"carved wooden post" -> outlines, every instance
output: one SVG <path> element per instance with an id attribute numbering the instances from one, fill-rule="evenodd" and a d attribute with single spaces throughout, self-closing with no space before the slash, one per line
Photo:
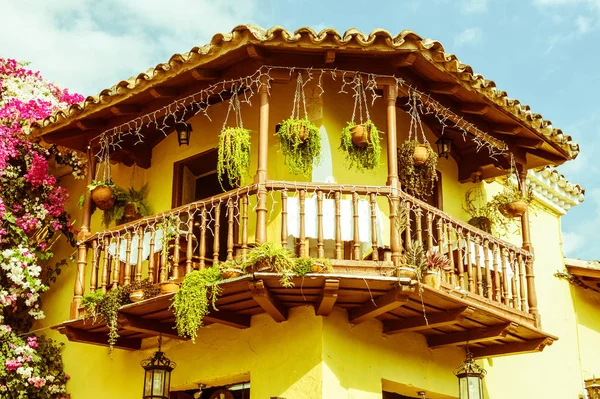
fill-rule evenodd
<path id="1" fill-rule="evenodd" d="M 392 260 L 397 266 L 401 253 L 401 248 L 399 231 L 397 223 L 404 222 L 397 220 L 398 198 L 398 191 L 399 187 L 398 178 L 397 151 L 396 111 L 397 85 L 386 85 L 384 88 L 387 116 L 387 144 L 388 166 L 388 174 L 387 185 L 391 187 L 392 191 L 390 197 L 390 246 L 392 253 Z"/>
<path id="2" fill-rule="evenodd" d="M 266 222 L 267 210 L 266 206 L 267 198 L 266 182 L 268 177 L 267 174 L 268 150 L 269 126 L 269 107 L 268 84 L 268 76 L 262 76 L 259 90 L 260 102 L 259 125 L 258 162 L 256 175 L 254 181 L 258 186 L 256 212 L 257 216 L 255 240 L 257 244 L 265 243 L 267 239 L 266 228 Z"/>
<path id="3" fill-rule="evenodd" d="M 534 265 L 533 257 L 527 259 L 525 264 L 526 270 L 527 290 L 527 294 L 529 309 L 529 313 L 535 316 L 538 328 L 541 324 L 540 317 L 537 306 L 537 298 L 535 286 Z M 534 251 L 531 241 L 530 233 L 529 212 L 525 211 L 521 218 L 522 242 L 522 247 L 533 255 Z M 527 175 L 527 170 L 525 165 L 517 163 L 518 179 L 521 190 L 523 194 L 527 194 L 527 187 L 526 183 Z"/>
<path id="4" fill-rule="evenodd" d="M 76 277 L 74 285 L 74 295 L 71 306 L 70 315 L 71 319 L 76 319 L 79 315 L 79 307 L 81 303 L 82 297 L 84 293 L 84 289 L 85 269 L 87 261 L 87 246 L 85 242 L 80 242 L 78 246 L 78 253 L 77 268 Z"/>
<path id="5" fill-rule="evenodd" d="M 91 184 L 95 175 L 96 165 L 96 158 L 93 153 L 91 147 L 88 147 L 87 158 L 87 164 L 86 187 L 84 193 L 84 201 L 82 209 L 82 221 L 80 231 L 82 234 L 79 239 L 85 238 L 85 234 L 90 232 L 91 217 L 92 211 L 92 205 L 91 194 L 89 190 L 87 189 L 87 185 Z"/>

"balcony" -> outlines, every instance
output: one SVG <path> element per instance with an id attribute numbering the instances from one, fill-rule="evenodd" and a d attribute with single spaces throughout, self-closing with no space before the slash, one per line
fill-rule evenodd
<path id="1" fill-rule="evenodd" d="M 243 187 L 157 215 L 91 235 L 79 245 L 78 269 L 70 320 L 55 327 L 73 341 L 106 345 L 108 329 L 102 321 L 92 323 L 83 319 L 80 304 L 83 292 L 107 290 L 147 278 L 155 284 L 171 279 L 180 280 L 192 271 L 231 259 L 243 260 L 251 247 L 268 241 L 292 248 L 298 257 L 331 258 L 334 272 L 294 278 L 294 288 L 280 287 L 278 274 L 259 272 L 219 282 L 222 293 L 217 301 L 217 309 L 204 318 L 205 324 L 219 323 L 238 328 L 249 328 L 252 315 L 267 313 L 277 322 L 286 321 L 288 309 L 297 306 L 314 306 L 316 314 L 326 316 L 336 306 L 347 310 L 349 322 L 359 323 L 375 318 L 382 322 L 384 334 L 416 332 L 424 335 L 430 348 L 467 345 L 477 358 L 540 351 L 557 339 L 539 330 L 537 322 L 534 277 L 531 271 L 532 254 L 524 250 L 477 229 L 392 187 L 268 181 Z M 161 334 L 180 339 L 173 330 L 174 316 L 169 307 L 174 294 L 168 294 L 121 307 L 117 347 L 132 350 L 139 349 L 142 339 Z M 425 249 L 436 248 L 447 255 L 451 263 L 444 271 L 440 290 L 419 283 L 403 281 L 396 276 L 394 265 L 401 263 L 403 252 L 412 241 L 420 242 Z M 165 223 L 176 226 L 176 235 L 165 238 Z"/>

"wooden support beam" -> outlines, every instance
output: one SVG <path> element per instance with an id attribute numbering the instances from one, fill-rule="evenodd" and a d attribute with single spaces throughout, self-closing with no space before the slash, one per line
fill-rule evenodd
<path id="1" fill-rule="evenodd" d="M 406 304 L 412 292 L 414 292 L 414 287 L 413 287 L 403 285 L 387 293 L 372 300 L 367 301 L 358 307 L 354 308 L 349 311 L 349 320 L 353 323 L 358 324 L 397 308 Z"/>
<path id="2" fill-rule="evenodd" d="M 401 68 L 410 66 L 413 64 L 417 57 L 417 53 L 415 52 L 409 52 L 407 53 L 401 54 L 394 58 L 393 62 L 392 60 L 392 65 L 397 68 Z"/>
<path id="3" fill-rule="evenodd" d="M 200 81 L 210 81 L 215 80 L 221 77 L 221 75 L 220 71 L 216 69 L 206 68 L 196 68 L 191 71 L 191 73 L 193 78 Z"/>
<path id="4" fill-rule="evenodd" d="M 80 120 L 75 123 L 76 126 L 81 130 L 101 129 L 102 128 L 106 126 L 106 121 L 102 119 L 83 119 L 85 120 Z"/>
<path id="5" fill-rule="evenodd" d="M 325 64 L 331 64 L 335 62 L 335 58 L 336 54 L 335 50 L 331 49 L 330 50 L 326 50 L 324 57 L 325 61 Z"/>
<path id="6" fill-rule="evenodd" d="M 280 322 L 287 320 L 287 309 L 280 303 L 278 299 L 272 296 L 262 280 L 253 282 L 249 282 L 250 291 L 253 298 L 265 312 L 267 312 L 275 321 Z"/>
<path id="7" fill-rule="evenodd" d="M 122 105 L 117 105 L 111 106 L 110 110 L 112 114 L 120 116 L 125 115 L 129 115 L 137 113 L 141 112 L 140 111 L 140 107 L 135 105 L 134 105 L 120 104 Z"/>
<path id="8" fill-rule="evenodd" d="M 457 93 L 461 86 L 455 83 L 439 82 L 432 82 L 427 84 L 427 90 L 433 93 L 444 94 L 453 94 Z"/>
<path id="9" fill-rule="evenodd" d="M 150 94 L 155 98 L 167 98 L 176 97 L 178 94 L 178 90 L 174 88 L 168 87 L 156 87 L 149 90 Z"/>
<path id="10" fill-rule="evenodd" d="M 495 340 L 504 337 L 516 329 L 517 325 L 513 323 L 504 323 L 504 324 L 472 330 L 463 331 L 442 335 L 428 336 L 427 340 L 429 347 L 432 349 L 450 346 L 454 346 L 470 344 Z"/>
<path id="11" fill-rule="evenodd" d="M 248 44 L 246 47 L 247 53 L 250 58 L 257 60 L 262 60 L 266 59 L 264 50 L 260 47 L 258 47 L 253 44 Z"/>
<path id="12" fill-rule="evenodd" d="M 155 335 L 162 335 L 169 338 L 182 340 L 186 340 L 188 339 L 178 335 L 176 330 L 173 325 L 163 324 L 156 320 L 143 319 L 139 317 L 122 313 L 119 313 L 119 317 L 118 322 L 120 327 L 126 330 Z"/>
<path id="13" fill-rule="evenodd" d="M 489 105 L 480 103 L 462 103 L 459 108 L 461 112 L 468 114 L 479 115 L 483 115 L 487 113 L 491 108 Z"/>
<path id="14" fill-rule="evenodd" d="M 538 139 L 522 138 L 518 138 L 514 143 L 516 146 L 534 150 L 539 148 L 543 145 L 543 141 Z"/>
<path id="15" fill-rule="evenodd" d="M 521 126 L 513 124 L 493 124 L 491 127 L 494 132 L 501 134 L 511 135 L 515 135 L 519 133 L 522 129 Z"/>
<path id="16" fill-rule="evenodd" d="M 57 331 L 66 336 L 72 342 L 87 343 L 102 346 L 109 346 L 108 341 L 108 337 L 106 334 L 98 333 L 92 333 L 87 331 L 66 326 L 60 326 Z M 127 350 L 139 350 L 141 347 L 141 339 L 137 339 L 120 337 L 114 346 L 116 348 Z"/>
<path id="17" fill-rule="evenodd" d="M 322 316 L 326 316 L 330 313 L 334 306 L 338 296 L 339 283 L 339 279 L 326 279 L 323 287 L 323 291 L 317 303 L 316 314 Z"/>
<path id="18" fill-rule="evenodd" d="M 540 338 L 529 341 L 502 345 L 497 345 L 478 348 L 471 348 L 470 350 L 475 359 L 504 356 L 528 353 L 540 352 L 547 346 L 552 344 L 554 340 L 547 338 Z"/>
<path id="19" fill-rule="evenodd" d="M 419 331 L 457 324 L 473 313 L 474 308 L 466 307 L 462 307 L 460 308 L 444 312 L 431 313 L 426 316 L 422 315 L 395 320 L 387 320 L 382 324 L 384 325 L 383 332 L 389 334 L 394 334 L 402 332 Z"/>
<path id="20" fill-rule="evenodd" d="M 236 328 L 243 329 L 250 327 L 251 321 L 251 316 L 246 314 L 238 313 L 233 312 L 225 310 L 220 310 L 218 311 L 212 310 L 209 314 L 204 317 L 204 320 L 208 322 L 221 324 Z"/>

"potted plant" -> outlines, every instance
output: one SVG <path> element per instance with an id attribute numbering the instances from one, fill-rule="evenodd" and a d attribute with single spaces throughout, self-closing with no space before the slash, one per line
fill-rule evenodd
<path id="1" fill-rule="evenodd" d="M 340 148 L 345 152 L 346 158 L 346 162 L 349 168 L 359 171 L 370 170 L 376 169 L 379 165 L 381 153 L 381 147 L 378 129 L 371 120 L 367 120 L 364 124 L 357 124 L 353 121 L 349 122 L 342 131 Z"/>
<path id="2" fill-rule="evenodd" d="M 468 213 L 471 217 L 468 222 L 471 225 L 481 230 L 491 234 L 493 226 L 498 225 L 495 222 L 495 214 L 494 210 L 487 206 L 487 204 L 481 184 L 479 184 L 474 188 L 472 188 L 466 192 L 463 204 L 463 210 Z"/>
<path id="3" fill-rule="evenodd" d="M 306 109 L 306 101 L 304 91 L 304 87 L 301 72 L 297 77 L 297 83 L 294 104 L 292 113 L 289 119 L 283 121 L 276 130 L 276 135 L 279 140 L 279 146 L 284 156 L 284 162 L 292 174 L 309 176 L 312 171 L 313 164 L 319 164 L 321 160 L 321 141 L 319 128 L 309 121 Z M 300 102 L 304 105 L 303 109 L 304 117 L 300 116 Z"/>
<path id="4" fill-rule="evenodd" d="M 304 258 L 294 258 L 294 264 L 293 271 L 296 276 L 304 276 L 310 273 L 316 273 L 331 272 L 333 269 L 331 263 L 328 259 Z"/>
<path id="5" fill-rule="evenodd" d="M 169 277 L 169 279 L 161 283 L 160 284 L 160 293 L 163 295 L 173 293 L 178 291 L 180 287 L 181 283 L 179 282 L 174 278 L 173 277 Z"/>
<path id="6" fill-rule="evenodd" d="M 292 281 L 294 274 L 294 262 L 292 252 L 286 248 L 276 246 L 269 242 L 251 249 L 248 253 L 243 267 L 244 273 L 252 273 L 258 271 L 270 271 L 281 274 L 280 282 L 282 286 L 287 288 L 295 286 Z"/>
<path id="7" fill-rule="evenodd" d="M 242 180 L 243 176 L 247 175 L 250 164 L 250 152 L 251 146 L 250 131 L 241 127 L 227 127 L 222 130 L 219 136 L 217 171 L 219 182 L 223 188 L 223 179 L 226 178 L 230 186 L 237 187 Z"/>
<path id="8" fill-rule="evenodd" d="M 505 217 L 510 218 L 514 218 L 522 216 L 527 211 L 529 203 L 531 203 L 533 196 L 532 192 L 529 187 L 524 194 L 518 186 L 514 185 L 507 179 L 503 189 L 501 192 L 492 197 L 489 203 L 489 206 L 497 208 L 500 213 Z"/>
<path id="9" fill-rule="evenodd" d="M 81 304 L 85 311 L 86 318 L 90 318 L 94 321 L 101 316 L 109 330 L 108 337 L 109 350 L 111 353 L 119 337 L 118 330 L 118 311 L 120 307 L 127 303 L 127 296 L 123 294 L 123 287 L 116 287 L 105 293 L 101 290 L 97 290 L 91 293 L 86 294 L 83 296 Z"/>
<path id="10" fill-rule="evenodd" d="M 238 261 L 234 260 L 229 260 L 225 262 L 221 262 L 216 265 L 220 268 L 221 276 L 224 280 L 235 278 L 241 276 L 243 272 L 242 266 Z"/>
<path id="11" fill-rule="evenodd" d="M 418 198 L 423 198 L 433 194 L 434 185 L 437 180 L 437 172 L 436 170 L 438 158 L 436 154 L 428 143 L 421 144 L 416 140 L 406 140 L 398 149 L 398 160 L 399 178 L 404 189 L 408 191 L 414 196 Z M 425 148 L 427 155 L 425 162 L 421 163 L 422 157 L 414 152 L 416 151 L 420 154 L 422 150 L 416 148 Z M 414 161 L 418 156 L 419 162 Z"/>
<path id="12" fill-rule="evenodd" d="M 138 190 L 132 187 L 125 191 L 124 191 L 122 195 L 118 196 L 115 202 L 115 207 L 122 204 L 123 208 L 123 217 L 124 222 L 131 222 L 150 215 L 151 213 L 149 206 L 146 199 L 146 194 L 148 186 L 148 183 L 147 183 Z"/>
<path id="13" fill-rule="evenodd" d="M 441 279 L 443 271 L 449 264 L 449 260 L 447 256 L 443 254 L 436 248 L 430 248 L 426 254 L 426 265 L 424 269 L 422 278 L 424 284 L 429 286 L 438 290 L 441 288 Z"/>
<path id="14" fill-rule="evenodd" d="M 142 300 L 149 299 L 156 296 L 160 294 L 160 288 L 156 285 L 151 283 L 149 279 L 144 279 L 139 281 L 135 281 L 123 287 L 123 294 L 128 296 L 129 300 L 134 303 L 138 302 Z"/>
<path id="15" fill-rule="evenodd" d="M 401 284 L 409 285 L 414 280 L 418 280 L 427 266 L 427 260 L 422 245 L 418 242 L 414 241 L 408 244 L 402 256 L 402 263 L 396 268 L 397 276 Z"/>
<path id="16" fill-rule="evenodd" d="M 221 280 L 221 271 L 218 267 L 214 266 L 209 268 L 199 270 L 195 270 L 188 274 L 184 279 L 179 290 L 174 297 L 172 307 L 174 311 L 176 319 L 176 327 L 179 335 L 183 337 L 190 337 L 193 343 L 197 335 L 197 331 L 203 324 L 203 319 L 210 311 L 209 305 L 216 311 L 216 302 L 220 293 L 219 285 L 215 284 Z"/>
<path id="17" fill-rule="evenodd" d="M 114 191 L 116 187 L 111 180 L 93 180 L 91 184 L 88 185 L 88 189 L 90 192 L 92 200 L 97 207 L 102 210 L 108 210 L 114 205 L 115 199 L 114 195 Z"/>

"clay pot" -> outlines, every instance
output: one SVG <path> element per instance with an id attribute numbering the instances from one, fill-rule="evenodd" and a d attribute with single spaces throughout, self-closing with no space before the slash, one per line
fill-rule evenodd
<path id="1" fill-rule="evenodd" d="M 311 273 L 322 273 L 325 269 L 325 268 L 324 264 L 316 262 L 312 264 L 311 269 Z"/>
<path id="2" fill-rule="evenodd" d="M 405 266 L 402 266 L 397 268 L 397 275 L 399 279 L 401 284 L 410 284 L 411 280 L 416 280 L 417 274 L 416 270 L 413 268 Z"/>
<path id="3" fill-rule="evenodd" d="M 124 212 L 123 217 L 126 223 L 127 222 L 131 222 L 139 219 L 142 217 L 140 213 L 136 212 L 135 208 L 133 204 L 128 202 L 124 206 Z"/>
<path id="4" fill-rule="evenodd" d="M 260 261 L 255 264 L 247 267 L 246 270 L 248 273 L 263 272 L 271 270 L 271 267 L 267 261 Z"/>
<path id="5" fill-rule="evenodd" d="M 363 148 L 367 147 L 370 141 L 370 128 L 363 124 L 353 126 L 350 130 L 352 135 L 352 142 L 356 147 Z"/>
<path id="6" fill-rule="evenodd" d="M 221 270 L 221 275 L 223 279 L 230 279 L 235 278 L 241 276 L 243 270 L 234 268 L 227 268 L 229 269 L 225 269 Z"/>
<path id="7" fill-rule="evenodd" d="M 439 271 L 427 271 L 423 277 L 423 283 L 428 286 L 438 290 L 441 288 L 441 275 Z"/>
<path id="8" fill-rule="evenodd" d="M 111 208 L 114 204 L 115 200 L 113 196 L 113 189 L 107 186 L 98 186 L 91 191 L 91 197 L 93 201 L 99 209 L 103 210 L 107 210 Z"/>
<path id="9" fill-rule="evenodd" d="M 468 223 L 473 226 L 481 230 L 491 234 L 491 221 L 489 218 L 482 216 L 477 216 L 479 217 L 474 217 L 469 220 Z"/>
<path id="10" fill-rule="evenodd" d="M 429 157 L 428 148 L 427 146 L 418 144 L 415 147 L 413 155 L 413 163 L 416 165 L 423 165 L 427 162 Z"/>
<path id="11" fill-rule="evenodd" d="M 138 302 L 144 299 L 144 294 L 143 290 L 139 289 L 141 290 L 136 290 L 131 292 L 129 296 L 129 299 L 134 303 Z"/>
<path id="12" fill-rule="evenodd" d="M 514 218 L 522 216 L 527 210 L 528 206 L 527 202 L 523 201 L 517 201 L 505 204 L 500 211 L 506 216 Z"/>
<path id="13" fill-rule="evenodd" d="M 179 289 L 179 283 L 177 282 L 171 281 L 167 281 L 160 284 L 160 290 L 161 294 L 167 294 L 177 292 Z"/>

